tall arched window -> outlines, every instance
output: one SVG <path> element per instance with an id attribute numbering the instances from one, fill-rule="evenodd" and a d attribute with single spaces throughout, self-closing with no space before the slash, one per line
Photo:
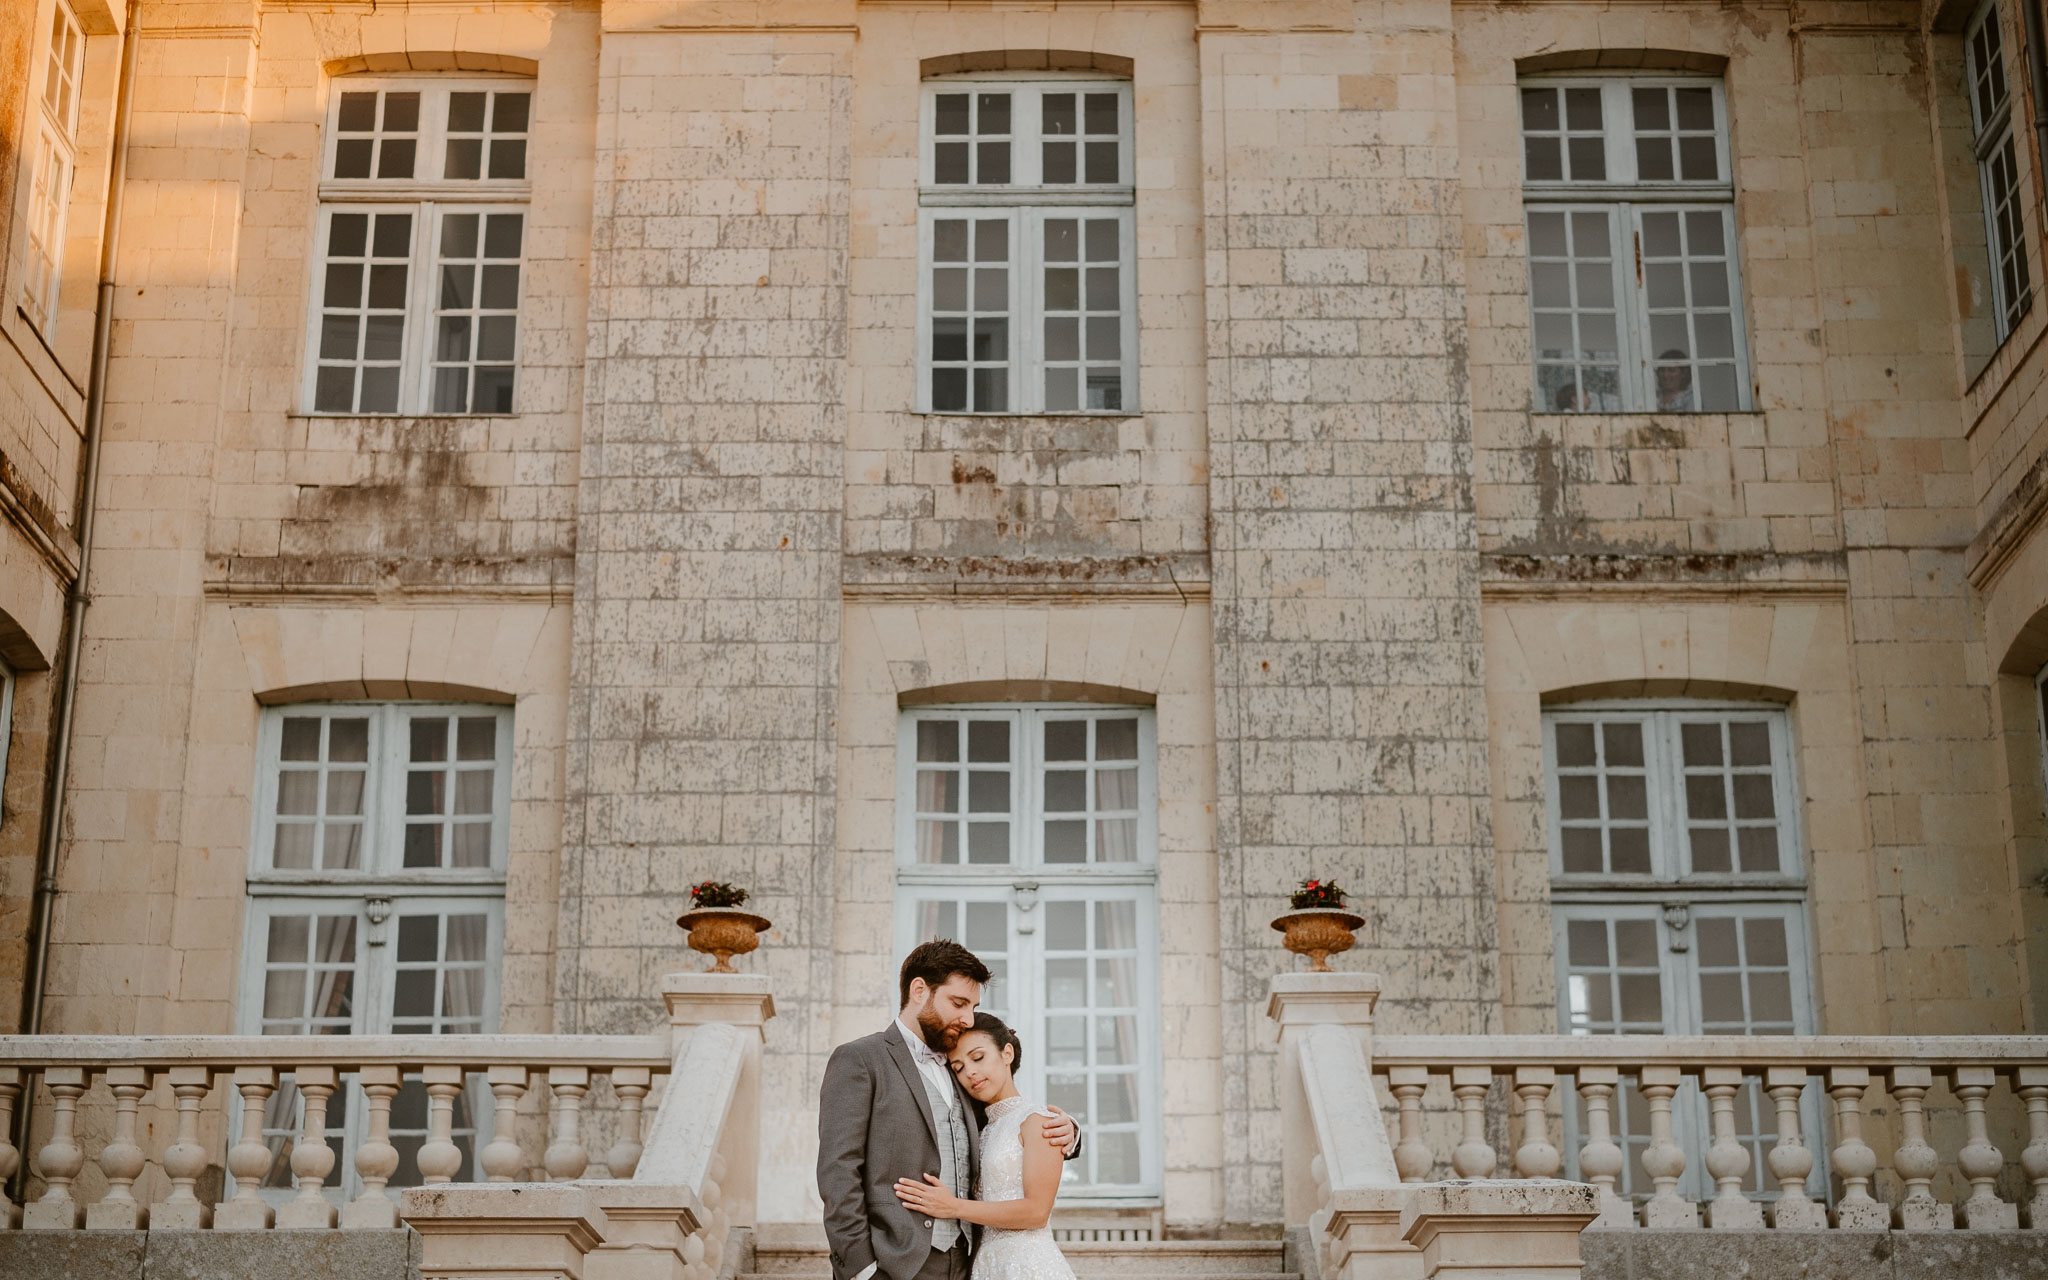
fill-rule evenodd
<path id="1" fill-rule="evenodd" d="M 509 706 L 410 703 L 331 703 L 271 708 L 262 713 L 239 1017 L 244 1034 L 478 1034 L 496 1031 L 504 908 L 513 715 Z M 407 1081 L 392 1108 L 392 1140 L 402 1159 L 392 1185 L 418 1184 L 414 1155 L 426 1136 L 426 1092 L 417 1079 Z M 291 1174 L 282 1155 L 297 1132 L 297 1097 L 288 1087 L 273 1097 L 265 1131 L 278 1158 L 265 1185 L 288 1189 Z M 354 1167 L 347 1154 L 363 1111 L 351 1088 L 330 1111 L 333 1140 L 343 1153 L 336 1195 L 347 1194 Z M 467 1178 L 485 1097 L 458 1099 L 457 1128 Z"/>
<path id="2" fill-rule="evenodd" d="M 1016 1026 L 1026 1049 L 1019 1087 L 1073 1115 L 1085 1135 L 1083 1154 L 1066 1169 L 1065 1194 L 1110 1198 L 1154 1197 L 1160 1192 L 1156 743 L 1150 708 L 1073 704 L 977 705 L 907 709 L 900 719 L 897 801 L 896 954 L 935 936 L 960 940 L 995 972 L 982 1006 Z"/>
<path id="3" fill-rule="evenodd" d="M 1570 1034 L 1779 1035 L 1813 1033 L 1804 867 L 1790 719 L 1784 707 L 1765 704 L 1648 701 L 1582 704 L 1551 709 L 1544 715 L 1544 746 L 1559 1029 Z M 1767 1158 L 1776 1134 L 1774 1111 L 1752 1082 L 1736 1102 L 1739 1137 L 1752 1153 L 1747 1190 L 1758 1198 L 1772 1195 Z M 1647 1197 L 1652 1185 L 1639 1160 L 1649 1141 L 1646 1102 L 1626 1083 L 1618 1098 L 1617 1139 L 1628 1156 L 1620 1187 L 1625 1194 Z M 1689 1083 L 1673 1110 L 1679 1135 L 1690 1154 L 1685 1175 L 1691 1195 L 1711 1196 L 1702 1157 L 1711 1137 L 1705 1101 Z M 1807 1131 L 1818 1133 L 1817 1095 L 1809 1089 Z M 1825 1186 L 1825 1172 L 1816 1167 L 1814 1186 Z"/>

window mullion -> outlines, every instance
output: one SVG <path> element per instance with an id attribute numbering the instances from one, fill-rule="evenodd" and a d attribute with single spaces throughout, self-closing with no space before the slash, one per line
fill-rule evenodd
<path id="1" fill-rule="evenodd" d="M 373 860 L 367 860 L 379 876 L 392 875 L 402 870 L 405 784 L 403 709 L 387 705 L 373 719 L 373 729 L 379 740 L 372 748 L 372 757 L 378 762 L 373 783 L 378 797 L 378 845 Z"/>
<path id="2" fill-rule="evenodd" d="M 1677 762 L 1681 758 L 1675 741 L 1676 725 L 1672 717 L 1662 713 L 1651 713 L 1645 720 L 1644 736 L 1654 754 L 1652 758 L 1654 795 L 1652 806 L 1656 826 L 1652 840 L 1652 875 L 1661 883 L 1673 883 L 1681 877 L 1686 854 L 1683 842 L 1684 829 L 1681 810 L 1682 782 L 1677 776 Z"/>
<path id="3" fill-rule="evenodd" d="M 1633 114 L 1629 98 L 1630 82 L 1624 79 L 1609 79 L 1602 83 L 1603 134 L 1607 156 L 1609 181 L 1617 183 L 1634 183 L 1637 179 L 1637 161 L 1633 140 Z"/>
<path id="4" fill-rule="evenodd" d="M 1650 371 L 1652 358 L 1647 297 L 1642 275 L 1642 235 L 1640 206 L 1631 203 L 1617 205 L 1617 221 L 1623 235 L 1623 253 L 1618 256 L 1617 267 L 1628 303 L 1630 359 L 1626 362 L 1633 388 L 1623 403 L 1628 411 L 1647 412 L 1655 408 L 1654 378 Z"/>
<path id="5" fill-rule="evenodd" d="M 1017 771 L 1013 794 L 1013 811 L 1017 816 L 1013 839 L 1013 865 L 1020 870 L 1034 871 L 1044 866 L 1042 842 L 1042 803 L 1043 771 L 1041 762 L 1042 712 L 1015 709 L 1010 713 L 1016 745 L 1013 751 Z"/>
<path id="6" fill-rule="evenodd" d="M 411 257 L 413 277 L 408 312 L 408 339 L 403 350 L 400 409 L 401 413 L 425 413 L 431 404 L 426 385 L 431 365 L 432 319 L 435 278 L 434 247 L 438 243 L 440 206 L 436 202 L 424 201 L 416 206 L 414 243 Z"/>
<path id="7" fill-rule="evenodd" d="M 1011 293 L 1012 317 L 1011 334 L 1012 410 L 1021 413 L 1035 413 L 1041 410 L 1043 376 L 1039 366 L 1041 317 L 1043 209 L 1021 204 L 1012 210 L 1012 260 L 1015 270 Z M 1017 129 L 1013 105 L 1013 130 Z"/>
<path id="8" fill-rule="evenodd" d="M 1040 144 L 1042 124 L 1041 88 L 1018 85 L 1012 91 L 1011 114 L 1012 176 L 1016 185 L 1037 186 L 1043 182 L 1042 151 Z"/>

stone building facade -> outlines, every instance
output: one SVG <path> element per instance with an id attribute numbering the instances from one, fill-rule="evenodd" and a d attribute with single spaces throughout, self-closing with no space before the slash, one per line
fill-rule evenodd
<path id="1" fill-rule="evenodd" d="M 776 981 L 764 1074 L 763 1218 L 806 1220 L 815 1086 L 830 1047 L 882 1023 L 904 946 L 944 931 L 1003 960 L 991 1001 L 1021 1021 L 1040 1089 L 1084 1115 L 1093 1150 L 1076 1195 L 1192 1232 L 1279 1219 L 1279 1100 L 1263 987 L 1288 960 L 1268 922 L 1304 877 L 1337 879 L 1366 920 L 1344 965 L 1383 973 L 1388 1031 L 2023 1033 L 2048 1021 L 2048 865 L 2039 674 L 2048 660 L 2042 221 L 2038 112 L 2021 5 L 1400 3 L 1389 0 L 630 0 L 495 4 L 18 0 L 0 37 L 5 349 L 0 356 L 0 647 L 12 695 L 0 862 L 0 1009 L 43 953 L 44 1032 L 638 1031 L 692 882 L 734 880 L 775 927 L 749 963 Z M 91 412 L 104 422 L 73 713 L 59 713 Z M 35 874 L 57 730 L 70 732 L 48 933 Z M 98 298 L 111 298 L 103 388 L 93 378 Z"/>

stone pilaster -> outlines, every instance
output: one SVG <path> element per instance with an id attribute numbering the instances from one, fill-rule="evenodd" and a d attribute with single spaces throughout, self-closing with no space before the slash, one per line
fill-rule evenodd
<path id="1" fill-rule="evenodd" d="M 1479 1032 L 1495 1029 L 1498 991 L 1481 665 L 1450 5 L 1327 2 L 1292 4 L 1204 3 L 1201 21 L 1216 662 L 1219 874 L 1223 916 L 1226 1217 L 1269 1221 L 1280 1213 L 1279 1099 L 1271 1041 L 1258 1024 L 1267 977 L 1290 961 L 1265 924 L 1294 882 L 1310 874 L 1339 880 L 1367 922 L 1344 965 L 1385 975 L 1381 1022 L 1391 1031 Z"/>
<path id="2" fill-rule="evenodd" d="M 832 847 L 845 361 L 851 12 L 810 5 L 728 6 L 607 3 L 597 104 L 597 147 L 557 984 L 557 1029 L 609 1033 L 647 1028 L 650 996 L 685 951 L 673 918 L 688 907 L 687 885 L 708 878 L 739 883 L 775 928 L 743 963 L 789 995 L 767 1034 L 764 1128 L 811 1097 L 826 1045 Z"/>

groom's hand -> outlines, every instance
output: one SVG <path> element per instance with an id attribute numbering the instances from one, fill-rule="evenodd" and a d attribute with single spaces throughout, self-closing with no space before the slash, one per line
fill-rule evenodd
<path id="1" fill-rule="evenodd" d="M 1044 1122 L 1043 1133 L 1048 1142 L 1060 1149 L 1065 1157 L 1071 1158 L 1079 1145 L 1079 1133 L 1074 1121 L 1063 1111 L 1054 1105 L 1046 1108 L 1054 1113 L 1053 1118 Z"/>

